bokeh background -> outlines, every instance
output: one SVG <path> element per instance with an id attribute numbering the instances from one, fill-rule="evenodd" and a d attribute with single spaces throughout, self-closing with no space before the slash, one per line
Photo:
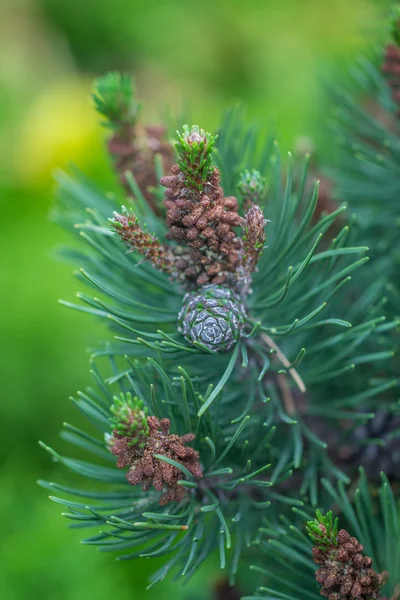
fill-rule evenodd
<path id="1" fill-rule="evenodd" d="M 185 108 L 205 129 L 214 130 L 222 110 L 242 100 L 250 117 L 266 128 L 274 123 L 285 151 L 296 145 L 302 136 L 312 137 L 323 153 L 331 141 L 326 127 L 331 107 L 325 84 L 347 70 L 358 53 L 372 51 L 386 36 L 387 0 L 0 0 L 0 290 L 1 443 L 0 448 L 0 590 L 5 600 L 104 600 L 109 599 L 202 598 L 206 580 L 213 581 L 217 576 L 211 561 L 202 573 L 182 591 L 177 583 L 167 582 L 145 593 L 147 575 L 155 568 L 154 562 L 115 562 L 112 556 L 79 544 L 80 532 L 67 530 L 67 521 L 60 516 L 61 507 L 48 501 L 46 492 L 36 485 L 36 478 L 59 479 L 62 473 L 38 446 L 38 439 L 62 449 L 65 443 L 57 436 L 63 421 L 80 421 L 67 398 L 89 381 L 87 347 L 96 343 L 104 333 L 101 325 L 78 313 L 70 312 L 56 303 L 59 297 L 72 299 L 76 288 L 71 266 L 56 260 L 53 249 L 66 238 L 47 218 L 53 195 L 52 171 L 68 166 L 70 160 L 110 190 L 115 185 L 102 144 L 103 135 L 89 101 L 92 77 L 112 68 L 135 72 L 147 120 L 167 111 L 179 114 Z M 64 481 L 72 483 L 73 475 L 64 474 Z"/>

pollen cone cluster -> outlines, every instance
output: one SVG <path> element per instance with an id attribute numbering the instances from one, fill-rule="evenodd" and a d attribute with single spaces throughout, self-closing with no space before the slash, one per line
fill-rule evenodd
<path id="1" fill-rule="evenodd" d="M 195 439 L 195 435 L 191 433 L 180 436 L 170 433 L 170 420 L 165 418 L 160 420 L 153 415 L 146 418 L 146 432 L 141 435 L 133 435 L 126 432 L 121 433 L 119 428 L 114 429 L 109 445 L 111 451 L 117 458 L 117 468 L 128 468 L 127 479 L 132 486 L 141 483 L 144 491 L 148 491 L 152 485 L 157 492 L 164 492 L 158 503 L 164 505 L 172 501 L 181 501 L 187 493 L 187 488 L 178 484 L 179 480 L 185 479 L 185 472 L 164 458 L 171 460 L 190 472 L 194 478 L 201 478 L 203 473 L 199 460 L 199 452 L 186 445 Z"/>
<path id="2" fill-rule="evenodd" d="M 362 554 L 363 546 L 355 537 L 351 537 L 347 531 L 343 529 L 338 532 L 335 540 L 330 545 L 313 547 L 313 561 L 321 567 L 316 571 L 316 579 L 321 588 L 321 595 L 331 600 L 381 600 L 380 590 L 385 581 L 386 574 L 377 574 L 372 567 L 372 559 Z M 321 532 L 324 533 L 324 526 L 320 525 Z"/>

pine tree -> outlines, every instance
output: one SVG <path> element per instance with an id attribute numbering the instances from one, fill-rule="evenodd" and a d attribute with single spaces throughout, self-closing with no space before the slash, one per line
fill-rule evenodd
<path id="1" fill-rule="evenodd" d="M 73 527 L 89 527 L 94 531 L 83 542 L 118 554 L 118 558 L 163 557 L 163 567 L 151 577 L 151 586 L 171 573 L 188 580 L 216 548 L 230 585 L 234 584 L 238 567 L 249 565 L 263 577 L 256 598 L 295 600 L 319 597 L 312 555 L 320 567 L 317 582 L 329 600 L 398 598 L 400 551 L 396 500 L 384 475 L 378 506 L 363 471 L 356 491 L 351 485 L 359 465 L 365 464 L 372 483 L 383 468 L 394 484 L 399 480 L 399 411 L 395 356 L 398 300 L 398 223 L 396 207 L 398 186 L 397 71 L 392 64 L 396 53 L 389 51 L 383 77 L 368 63 L 362 67 L 379 90 L 378 99 L 390 114 L 390 129 L 348 95 L 341 109 L 340 139 L 345 141 L 340 163 L 331 173 L 337 195 L 350 203 L 350 211 L 336 200 L 334 211 L 318 212 L 318 181 L 310 187 L 306 159 L 300 164 L 282 160 L 277 141 L 248 125 L 241 110 L 227 111 L 216 136 L 196 126 L 182 126 L 173 145 L 167 126 L 142 126 L 133 78 L 111 72 L 95 81 L 94 104 L 111 133 L 106 142 L 121 188 L 121 199 L 103 192 L 78 172 L 58 175 L 58 198 L 52 217 L 78 239 L 76 244 L 62 252 L 79 270 L 78 279 L 89 291 L 77 293 L 79 303 L 63 302 L 66 306 L 92 315 L 110 324 L 104 344 L 91 352 L 92 386 L 73 400 L 92 425 L 89 433 L 67 423 L 62 437 L 88 454 L 88 461 L 64 456 L 42 444 L 59 463 L 88 481 L 83 487 L 69 487 L 51 482 L 40 482 L 65 509 Z M 317 512 L 316 522 L 311 520 L 317 506 L 329 512 L 333 504 L 340 515 L 341 531 L 330 513 Z M 382 442 L 391 447 L 383 458 Z"/>

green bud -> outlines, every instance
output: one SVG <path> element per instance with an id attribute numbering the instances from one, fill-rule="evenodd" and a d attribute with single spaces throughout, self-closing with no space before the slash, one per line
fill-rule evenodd
<path id="1" fill-rule="evenodd" d="M 177 132 L 178 141 L 176 144 L 176 148 L 178 155 L 178 164 L 182 173 L 185 175 L 185 181 L 187 188 L 196 191 L 202 191 L 207 180 L 212 174 L 213 170 L 212 163 L 212 153 L 217 137 L 205 132 L 196 125 L 190 126 L 184 124 L 182 133 Z"/>
<path id="2" fill-rule="evenodd" d="M 129 392 L 113 398 L 113 403 L 110 408 L 113 415 L 110 419 L 113 427 L 119 435 L 131 438 L 129 445 L 136 445 L 145 446 L 145 441 L 149 434 L 149 428 L 147 422 L 148 411 L 142 400 L 135 396 L 134 398 Z"/>
<path id="3" fill-rule="evenodd" d="M 105 118 L 103 125 L 113 129 L 118 129 L 124 126 L 133 126 L 136 122 L 140 106 L 136 98 L 134 81 L 131 75 L 114 72 L 110 72 L 96 79 L 94 83 L 94 91 L 92 96 L 96 110 Z"/>
<path id="4" fill-rule="evenodd" d="M 326 515 L 322 515 L 321 510 L 316 510 L 316 518 L 312 521 L 307 522 L 306 527 L 308 535 L 316 546 L 320 548 L 323 548 L 327 546 L 337 545 L 338 521 L 337 517 L 333 522 L 333 516 L 332 511 L 327 512 Z"/>

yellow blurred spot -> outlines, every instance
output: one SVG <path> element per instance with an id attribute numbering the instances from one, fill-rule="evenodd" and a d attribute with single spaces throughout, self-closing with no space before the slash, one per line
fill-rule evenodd
<path id="1" fill-rule="evenodd" d="M 21 125 L 16 143 L 14 160 L 15 172 L 21 183 L 30 184 L 42 184 L 51 181 L 51 174 L 55 168 L 66 166 L 71 160 L 81 168 L 93 161 L 93 153 L 98 153 L 99 149 L 98 141 L 99 137 L 98 118 L 90 102 L 90 96 L 92 82 L 84 78 L 76 76 L 67 76 L 43 88 L 38 96 L 34 98 Z"/>

